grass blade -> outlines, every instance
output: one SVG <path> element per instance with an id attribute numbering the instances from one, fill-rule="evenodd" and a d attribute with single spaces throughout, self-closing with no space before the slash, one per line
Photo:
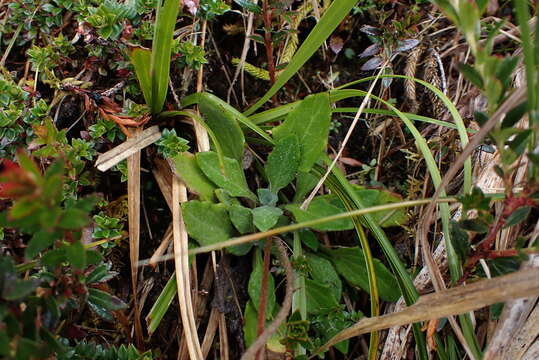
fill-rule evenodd
<path id="1" fill-rule="evenodd" d="M 147 331 L 150 336 L 154 333 L 171 304 L 173 300 L 177 293 L 176 284 L 176 278 L 174 272 L 163 289 L 154 303 L 151 309 L 146 318 L 147 326 Z"/>
<path id="2" fill-rule="evenodd" d="M 165 101 L 168 88 L 168 84 L 173 33 L 180 6 L 179 0 L 164 0 L 164 4 L 158 8 L 155 26 L 151 57 L 150 75 L 151 79 L 152 96 L 150 105 L 152 114 L 159 113 L 163 107 Z"/>
<path id="3" fill-rule="evenodd" d="M 131 63 L 133 64 L 138 81 L 144 97 L 145 101 L 148 105 L 152 103 L 152 81 L 150 77 L 151 59 L 151 51 L 147 50 L 148 49 L 135 48 L 129 55 Z"/>
<path id="4" fill-rule="evenodd" d="M 354 0 L 335 0 L 329 7 L 295 54 L 290 62 L 266 94 L 244 113 L 247 116 L 253 113 L 262 105 L 272 97 L 305 63 L 331 34 L 358 1 Z"/>

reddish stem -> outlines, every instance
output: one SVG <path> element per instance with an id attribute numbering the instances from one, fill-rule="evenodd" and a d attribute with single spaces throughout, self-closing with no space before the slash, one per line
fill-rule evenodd
<path id="1" fill-rule="evenodd" d="M 263 0 L 263 16 L 265 32 L 264 40 L 266 51 L 268 63 L 268 70 L 271 84 L 273 85 L 276 79 L 275 76 L 275 66 L 273 54 L 273 46 L 271 33 L 272 25 L 272 12 L 268 4 L 268 0 Z"/>
<path id="2" fill-rule="evenodd" d="M 258 311 L 257 328 L 257 336 L 260 336 L 264 331 L 265 325 L 266 311 L 268 291 L 269 275 L 270 257 L 271 252 L 272 240 L 268 239 L 266 242 L 264 249 L 263 270 L 262 275 L 261 288 Z M 263 357 L 263 352 L 264 346 L 258 352 L 256 356 L 256 360 L 261 360 Z"/>

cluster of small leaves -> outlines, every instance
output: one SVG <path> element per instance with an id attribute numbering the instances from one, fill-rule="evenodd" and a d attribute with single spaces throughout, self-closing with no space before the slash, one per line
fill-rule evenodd
<path id="1" fill-rule="evenodd" d="M 13 157 L 17 147 L 24 147 L 34 139 L 35 135 L 34 127 L 40 125 L 49 115 L 49 107 L 46 101 L 42 99 L 35 101 L 32 104 L 29 92 L 17 85 L 11 80 L 0 75 L 0 155 L 3 157 Z"/>
<path id="2" fill-rule="evenodd" d="M 123 226 L 119 218 L 110 217 L 101 212 L 93 217 L 95 224 L 94 230 L 92 236 L 95 239 L 108 239 L 120 236 L 122 234 Z"/>
<path id="3" fill-rule="evenodd" d="M 105 347 L 99 344 L 84 342 L 86 341 L 81 341 L 74 346 L 67 348 L 67 350 L 57 356 L 57 360 L 149 360 L 153 359 L 152 351 L 148 351 L 141 353 L 131 344 L 128 346 L 122 345 L 118 347 Z M 65 345 L 70 345 L 65 341 L 64 341 Z"/>
<path id="4" fill-rule="evenodd" d="M 210 20 L 215 17 L 223 14 L 230 9 L 229 5 L 222 0 L 200 0 L 199 5 L 197 16 L 201 18 L 206 20 Z"/>
<path id="5" fill-rule="evenodd" d="M 116 0 L 106 0 L 97 7 L 92 7 L 88 8 L 88 15 L 81 14 L 81 20 L 83 19 L 95 28 L 99 36 L 106 40 L 117 40 L 120 36 L 128 23 L 138 28 L 142 27 L 147 29 L 151 26 L 149 22 L 143 21 L 141 16 L 154 10 L 158 2 L 155 0 L 140 0 L 124 2 L 120 2 Z M 140 31 L 134 35 L 140 36 L 142 40 L 148 39 L 148 31 Z"/>
<path id="6" fill-rule="evenodd" d="M 45 2 L 34 0 L 9 1 L 8 7 L 9 15 L 4 19 L 7 21 L 0 23 L 0 33 L 8 36 L 16 34 L 16 28 L 22 27 L 22 35 L 17 38 L 16 45 L 23 45 L 35 39 L 39 33 L 46 34 L 50 34 L 52 30 L 62 26 L 63 22 L 63 16 L 65 11 L 76 11 L 81 7 L 83 2 L 79 2 L 71 0 L 53 0 Z M 2 39 L 4 44 L 13 39 L 10 38 Z"/>
<path id="7" fill-rule="evenodd" d="M 100 117 L 95 124 L 89 127 L 89 132 L 92 139 L 97 140 L 102 137 L 104 137 L 112 142 L 117 138 L 121 140 L 125 139 L 125 136 L 114 122 L 108 120 Z"/>
<path id="8" fill-rule="evenodd" d="M 177 59 L 178 64 L 182 67 L 189 67 L 195 69 L 199 68 L 200 65 L 208 63 L 205 57 L 205 52 L 203 48 L 194 44 L 189 41 L 179 42 L 178 39 L 173 47 L 173 52 L 179 55 Z"/>
<path id="9" fill-rule="evenodd" d="M 63 159 L 54 161 L 43 175 L 28 155 L 18 153 L 18 164 L 3 160 L 4 169 L 0 176 L 0 197 L 12 199 L 13 203 L 8 209 L 0 214 L 0 227 L 10 229 L 9 236 L 3 239 L 7 249 L 14 236 L 27 240 L 22 263 L 16 265 L 11 256 L 0 254 L 0 357 L 7 359 L 34 359 L 36 354 L 44 358 L 53 353 L 62 354 L 69 349 L 54 336 L 59 330 L 72 327 L 73 312 L 81 312 L 87 306 L 99 316 L 108 321 L 113 319 L 112 312 L 127 306 L 119 299 L 97 287 L 116 275 L 110 271 L 110 264 L 103 264 L 99 252 L 85 249 L 82 240 L 82 229 L 90 223 L 89 213 L 97 202 L 94 197 L 64 199 L 62 192 L 66 171 Z"/>
<path id="10" fill-rule="evenodd" d="M 177 135 L 175 129 L 170 130 L 165 128 L 162 132 L 161 138 L 156 142 L 157 148 L 159 154 L 166 158 L 172 158 L 181 153 L 189 150 L 188 140 L 182 138 Z"/>

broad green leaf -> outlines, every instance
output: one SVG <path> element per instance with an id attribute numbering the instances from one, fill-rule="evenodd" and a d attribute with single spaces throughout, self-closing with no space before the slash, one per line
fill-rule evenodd
<path id="1" fill-rule="evenodd" d="M 248 285 L 248 293 L 256 311 L 258 312 L 260 302 L 260 298 L 262 286 L 263 260 L 260 251 L 258 250 L 254 253 L 253 266 L 253 270 L 251 273 Z M 268 284 L 266 306 L 266 319 L 271 319 L 276 303 L 275 287 L 274 278 L 270 272 L 268 275 Z"/>
<path id="2" fill-rule="evenodd" d="M 293 201 L 294 203 L 301 202 L 306 196 L 316 185 L 318 181 L 317 177 L 310 173 L 305 172 L 301 172 L 297 174 L 296 183 L 296 191 L 294 195 Z"/>
<path id="3" fill-rule="evenodd" d="M 173 34 L 180 5 L 179 0 L 164 0 L 164 5 L 158 8 L 154 32 L 151 56 L 151 62 L 150 73 L 152 93 L 150 107 L 153 114 L 159 113 L 162 109 L 165 102 L 168 88 L 171 52 L 173 38 Z"/>
<path id="4" fill-rule="evenodd" d="M 66 251 L 65 253 L 68 260 L 74 268 L 79 269 L 83 269 L 86 265 L 86 252 L 84 246 L 79 240 L 65 247 Z"/>
<path id="5" fill-rule="evenodd" d="M 182 101 L 182 107 L 198 104 L 201 111 L 205 118 L 205 122 L 212 130 L 219 142 L 225 156 L 235 159 L 240 162 L 243 156 L 243 153 L 245 141 L 243 133 L 238 123 L 239 116 L 243 116 L 240 113 L 225 102 L 213 95 L 206 93 L 197 93 L 186 97 Z"/>
<path id="6" fill-rule="evenodd" d="M 1 295 L 3 299 L 10 301 L 14 300 L 21 299 L 29 295 L 36 289 L 40 282 L 36 279 L 25 280 L 19 279 L 14 279 L 7 276 L 4 280 L 4 285 L 2 290 L 1 288 Z"/>
<path id="7" fill-rule="evenodd" d="M 322 285 L 329 287 L 329 294 L 334 297 L 337 302 L 339 302 L 341 298 L 342 292 L 342 284 L 340 279 L 332 264 L 329 260 L 323 258 L 309 253 L 306 257 L 307 263 L 309 267 L 309 273 L 312 279 L 316 282 Z"/>
<path id="8" fill-rule="evenodd" d="M 285 208 L 291 212 L 297 222 L 313 220 L 345 212 L 347 209 L 336 195 L 331 194 L 329 195 L 317 196 L 313 200 L 307 210 L 302 210 L 298 204 L 289 204 Z M 402 201 L 402 199 L 397 195 L 388 191 L 376 189 L 365 189 L 358 186 L 350 186 L 354 192 L 362 202 L 365 207 L 369 207 Z M 401 225 L 405 223 L 408 219 L 406 211 L 403 208 L 398 210 L 382 211 L 371 214 L 373 218 L 380 226 L 385 227 Z M 351 219 L 346 218 L 313 226 L 313 229 L 324 231 L 329 231 L 352 230 L 354 226 Z"/>
<path id="9" fill-rule="evenodd" d="M 202 246 L 218 243 L 229 239 L 234 234 L 234 230 L 229 218 L 226 208 L 223 204 L 214 204 L 210 202 L 204 202 L 196 200 L 192 200 L 182 204 L 182 211 L 184 220 L 187 228 L 188 234 Z"/>
<path id="10" fill-rule="evenodd" d="M 375 189 L 365 189 L 358 186 L 353 186 L 354 190 L 365 206 L 369 207 L 399 202 L 403 200 L 399 195 L 385 190 Z M 398 209 L 400 210 L 388 211 L 384 211 L 372 214 L 373 218 L 383 227 L 397 226 L 405 224 L 408 220 L 408 216 L 405 209 Z"/>
<path id="11" fill-rule="evenodd" d="M 76 208 L 72 207 L 74 208 L 69 208 L 64 211 L 59 221 L 58 226 L 63 229 L 68 229 L 72 230 L 81 228 L 86 225 L 87 225 L 89 221 L 89 217 L 87 212 L 81 209 Z"/>
<path id="12" fill-rule="evenodd" d="M 312 231 L 305 229 L 302 230 L 297 232 L 302 243 L 313 251 L 315 252 L 318 251 L 319 247 L 320 247 L 320 243 L 317 237 Z"/>
<path id="13" fill-rule="evenodd" d="M 57 238 L 57 234 L 54 232 L 50 232 L 46 230 L 41 230 L 36 232 L 30 240 L 27 247 L 25 251 L 25 257 L 28 259 L 32 259 L 42 251 L 52 245 Z"/>
<path id="14" fill-rule="evenodd" d="M 298 171 L 308 172 L 321 155 L 326 150 L 329 131 L 329 127 L 331 118 L 331 111 L 328 93 L 321 93 L 306 97 L 296 108 L 289 113 L 284 122 L 273 130 L 274 138 L 278 141 L 292 134 L 297 136 L 301 151 L 301 160 Z"/>
<path id="15" fill-rule="evenodd" d="M 254 231 L 253 220 L 253 215 L 251 209 L 248 208 L 241 205 L 232 205 L 228 207 L 228 211 L 230 219 L 234 226 L 239 232 L 241 235 L 245 234 L 250 233 Z"/>
<path id="16" fill-rule="evenodd" d="M 265 168 L 266 175 L 270 184 L 270 189 L 275 193 L 289 184 L 294 178 L 299 167 L 301 158 L 299 142 L 297 136 L 293 134 L 281 138 L 277 141 L 273 150 L 268 157 L 268 158 Z"/>
<path id="17" fill-rule="evenodd" d="M 332 293 L 332 289 L 327 285 L 322 284 L 317 281 L 310 279 L 305 279 L 305 283 L 307 302 L 307 313 L 313 314 L 328 313 L 338 308 L 339 304 L 335 298 Z"/>
<path id="18" fill-rule="evenodd" d="M 467 64 L 463 63 L 459 65 L 459 69 L 463 74 L 467 80 L 480 89 L 483 89 L 484 85 L 483 79 L 482 78 L 479 72 L 473 67 Z"/>
<path id="19" fill-rule="evenodd" d="M 308 210 L 301 210 L 299 204 L 290 204 L 285 206 L 285 209 L 292 213 L 296 222 L 303 222 L 318 219 L 329 216 L 345 212 L 341 202 L 335 195 L 324 195 L 315 197 L 307 209 Z M 345 218 L 312 226 L 312 228 L 321 231 L 333 231 L 350 230 L 354 228 L 352 221 L 348 218 Z"/>
<path id="20" fill-rule="evenodd" d="M 276 81 L 264 96 L 255 104 L 244 113 L 248 116 L 252 114 L 262 105 L 272 97 L 291 77 L 295 75 L 298 71 L 333 32 L 335 29 L 348 14 L 351 9 L 357 4 L 357 0 L 341 0 L 337 1 L 333 1 L 297 51 L 285 69 L 279 76 Z"/>
<path id="21" fill-rule="evenodd" d="M 151 51 L 144 49 L 140 48 L 136 48 L 131 51 L 129 55 L 131 63 L 134 67 L 137 78 L 145 100 L 146 104 L 150 106 L 152 103 L 152 81 L 150 77 L 151 57 Z"/>
<path id="22" fill-rule="evenodd" d="M 366 291 L 369 291 L 369 285 L 364 255 L 362 250 L 358 247 L 352 247 L 348 248 L 343 248 L 326 250 L 337 271 L 341 275 L 351 284 L 359 287 Z M 374 264 L 376 276 L 381 298 L 386 301 L 394 302 L 398 300 L 401 294 L 397 281 L 391 273 L 378 259 L 374 259 Z"/>
<path id="23" fill-rule="evenodd" d="M 148 332 L 150 335 L 154 333 L 171 304 L 173 300 L 177 293 L 175 272 L 173 273 L 158 297 L 154 302 L 152 307 L 146 318 Z"/>
<path id="24" fill-rule="evenodd" d="M 224 169 L 221 168 L 217 153 L 210 151 L 206 152 L 200 152 L 196 154 L 197 163 L 200 168 L 209 179 L 219 187 L 229 192 L 231 196 L 246 197 L 253 200 L 256 200 L 256 196 L 249 190 L 244 173 L 236 159 L 225 157 L 224 160 Z"/>
<path id="25" fill-rule="evenodd" d="M 195 156 L 188 152 L 184 152 L 173 158 L 176 175 L 185 183 L 191 192 L 199 195 L 202 200 L 210 201 L 214 199 L 214 191 L 216 188 L 214 184 L 206 177 L 199 167 L 195 158 Z"/>
<path id="26" fill-rule="evenodd" d="M 277 224 L 279 218 L 284 212 L 279 208 L 271 206 L 262 206 L 256 208 L 252 210 L 253 218 L 253 222 L 256 227 L 261 231 L 266 231 L 270 229 Z"/>

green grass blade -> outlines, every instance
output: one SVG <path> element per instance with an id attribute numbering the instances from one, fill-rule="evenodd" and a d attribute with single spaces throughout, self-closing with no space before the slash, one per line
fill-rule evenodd
<path id="1" fill-rule="evenodd" d="M 371 316 L 378 316 L 380 313 L 380 301 L 376 275 L 373 258 L 369 243 L 359 216 L 353 216 L 352 220 L 362 248 L 367 268 L 367 272 L 369 283 L 369 287 L 371 310 Z M 332 182 L 330 188 L 339 198 L 347 210 L 351 211 L 359 209 L 359 208 L 350 197 L 347 190 L 351 190 L 347 187 L 343 187 L 337 182 Z M 376 356 L 380 338 L 379 332 L 373 332 L 370 334 L 369 355 L 369 359 L 376 359 Z"/>
<path id="2" fill-rule="evenodd" d="M 148 321 L 147 330 L 149 335 L 153 334 L 159 325 L 161 321 L 164 316 L 177 293 L 175 273 L 173 273 L 163 289 L 154 303 L 149 313 L 146 318 L 147 323 Z"/>
<path id="3" fill-rule="evenodd" d="M 381 102 L 397 114 L 397 115 L 403 122 L 411 133 L 415 140 L 417 146 L 421 152 L 424 158 L 433 183 L 437 189 L 441 182 L 441 175 L 434 158 L 426 141 L 421 135 L 411 120 L 391 104 L 376 96 L 371 97 Z M 450 213 L 448 204 L 440 204 L 439 207 L 447 254 L 449 268 L 451 276 L 451 281 L 456 282 L 462 275 L 462 268 L 460 260 L 454 247 L 451 239 L 449 229 Z M 474 335 L 469 316 L 464 315 L 459 316 L 468 344 L 474 353 L 480 354 L 480 350 L 475 336 Z M 335 90 L 337 93 L 343 91 L 348 95 L 351 94 L 347 92 L 355 92 L 360 96 L 366 96 L 366 92 L 358 90 Z M 445 191 L 441 191 L 441 196 L 445 196 Z"/>
<path id="4" fill-rule="evenodd" d="M 164 4 L 158 8 L 152 48 L 150 74 L 152 82 L 152 101 L 150 104 L 152 114 L 159 113 L 163 107 L 167 95 L 170 66 L 171 51 L 173 38 L 173 32 L 175 27 L 176 21 L 180 6 L 180 0 L 164 0 Z"/>
<path id="5" fill-rule="evenodd" d="M 439 89 L 425 81 L 403 75 L 382 75 L 379 77 L 399 78 L 412 80 L 424 86 L 434 93 L 444 104 L 452 116 L 458 131 L 461 143 L 461 147 L 463 148 L 467 145 L 469 141 L 465 124 L 458 110 L 448 97 L 442 93 Z M 464 193 L 468 193 L 471 191 L 472 183 L 472 168 L 471 159 L 467 159 L 464 165 Z M 373 80 L 375 76 L 362 79 L 341 86 L 336 90 L 345 88 L 361 82 Z M 411 119 L 408 115 L 402 113 L 406 118 Z M 398 116 L 398 115 L 393 109 L 392 111 Z"/>
<path id="6" fill-rule="evenodd" d="M 137 78 L 145 100 L 149 106 L 152 102 L 152 82 L 150 77 L 151 57 L 151 51 L 146 49 L 136 48 L 131 51 L 129 55 L 131 63 L 133 64 Z"/>
<path id="7" fill-rule="evenodd" d="M 372 215 L 367 213 L 360 217 L 356 216 L 354 222 L 355 226 L 357 220 L 362 218 L 366 225 L 371 231 L 378 242 L 387 259 L 394 274 L 395 274 L 404 299 L 407 305 L 410 305 L 417 301 L 419 295 L 413 284 L 411 277 L 383 230 L 375 220 Z M 354 209 L 364 209 L 366 208 L 353 190 L 343 174 L 337 168 L 333 168 L 326 180 L 326 184 L 331 190 L 345 199 L 343 202 L 345 206 L 349 206 Z M 419 359 L 428 359 L 425 339 L 419 324 L 413 324 L 413 329 L 414 337 L 418 346 L 419 354 Z M 313 170 L 320 176 L 324 176 L 325 170 L 322 166 L 316 166 Z M 367 239 L 363 240 L 360 235 L 360 240 L 365 242 L 365 246 L 369 249 Z M 371 271 L 369 271 L 369 286 L 371 286 Z M 366 263 L 370 266 L 365 251 Z M 372 274 L 374 274 L 374 265 L 372 268 Z"/>
<path id="8" fill-rule="evenodd" d="M 272 97 L 305 63 L 331 34 L 349 12 L 356 4 L 358 0 L 335 0 L 332 3 L 297 51 L 290 62 L 286 67 L 266 94 L 244 113 L 247 116 L 253 113 L 262 105 Z"/>

